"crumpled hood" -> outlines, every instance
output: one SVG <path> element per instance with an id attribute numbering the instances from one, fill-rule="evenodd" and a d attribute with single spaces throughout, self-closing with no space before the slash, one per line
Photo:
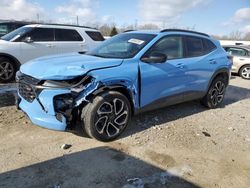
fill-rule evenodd
<path id="1" fill-rule="evenodd" d="M 71 79 L 75 77 L 83 75 L 92 70 L 107 68 L 121 65 L 123 61 L 122 59 L 109 59 L 92 56 L 79 54 L 80 53 L 71 53 L 67 54 L 52 56 L 48 56 L 36 59 L 22 65 L 20 71 L 25 74 L 41 80 L 58 80 Z"/>

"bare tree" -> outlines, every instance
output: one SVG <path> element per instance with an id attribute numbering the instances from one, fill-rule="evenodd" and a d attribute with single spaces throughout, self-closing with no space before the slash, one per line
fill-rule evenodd
<path id="1" fill-rule="evenodd" d="M 106 24 L 105 24 L 101 26 L 100 25 L 99 29 L 104 36 L 109 36 L 111 32 L 112 28 L 110 25 Z"/>
<path id="2" fill-rule="evenodd" d="M 250 41 L 250 32 L 246 33 L 243 39 L 249 41 Z"/>
<path id="3" fill-rule="evenodd" d="M 238 31 L 233 31 L 229 34 L 228 38 L 232 40 L 242 40 L 242 32 L 241 32 L 237 30 Z"/>
<path id="4" fill-rule="evenodd" d="M 140 24 L 139 29 L 144 30 L 156 30 L 160 28 L 156 25 L 154 24 L 143 24 L 145 25 L 141 25 Z"/>

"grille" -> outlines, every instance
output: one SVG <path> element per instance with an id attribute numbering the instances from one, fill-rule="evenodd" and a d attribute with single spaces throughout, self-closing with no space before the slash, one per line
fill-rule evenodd
<path id="1" fill-rule="evenodd" d="M 41 80 L 34 78 L 30 76 L 24 74 L 19 71 L 18 73 L 17 71 L 16 77 L 18 82 L 23 82 L 28 83 L 34 85 L 36 85 L 40 83 L 41 81 Z"/>
<path id="2" fill-rule="evenodd" d="M 23 83 L 19 83 L 18 86 L 18 90 L 20 95 L 26 100 L 31 103 L 32 102 L 33 102 L 36 97 L 36 94 L 34 90 L 30 85 Z"/>

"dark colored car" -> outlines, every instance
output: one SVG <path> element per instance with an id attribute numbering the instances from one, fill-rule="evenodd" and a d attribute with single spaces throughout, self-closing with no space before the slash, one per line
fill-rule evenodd
<path id="1" fill-rule="evenodd" d="M 9 33 L 14 30 L 16 30 L 16 29 L 21 27 L 25 25 L 32 24 L 32 22 L 28 22 L 16 21 L 0 21 L 0 37 L 1 37 Z"/>

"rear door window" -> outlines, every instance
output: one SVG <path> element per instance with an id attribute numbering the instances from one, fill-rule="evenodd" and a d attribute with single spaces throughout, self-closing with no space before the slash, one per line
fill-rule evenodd
<path id="1" fill-rule="evenodd" d="M 205 54 L 203 48 L 202 38 L 189 36 L 186 36 L 186 56 L 189 57 L 194 57 L 201 56 Z"/>
<path id="2" fill-rule="evenodd" d="M 58 41 L 83 41 L 83 39 L 79 33 L 75 30 L 71 29 L 55 29 L 55 40 Z"/>
<path id="3" fill-rule="evenodd" d="M 86 31 L 86 33 L 92 40 L 97 41 L 104 41 L 105 40 L 101 33 L 96 31 Z"/>

